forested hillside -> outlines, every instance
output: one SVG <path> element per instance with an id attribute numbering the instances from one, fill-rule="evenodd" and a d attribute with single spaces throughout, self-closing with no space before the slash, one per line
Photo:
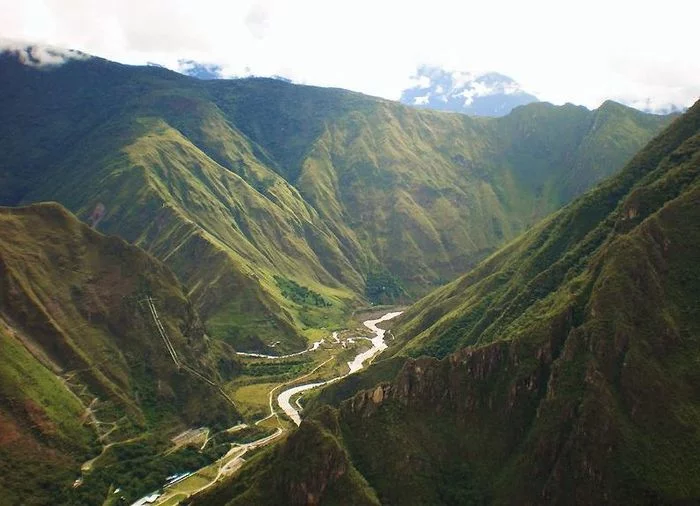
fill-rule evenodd
<path id="1" fill-rule="evenodd" d="M 245 350 L 267 350 L 268 343 L 282 339 L 279 350 L 300 350 L 317 329 L 339 326 L 358 302 L 408 301 L 461 274 L 485 256 L 623 165 L 670 118 L 645 114 L 608 101 L 595 111 L 569 105 L 558 107 L 543 103 L 520 107 L 504 118 L 470 118 L 462 115 L 416 110 L 396 103 L 341 90 L 301 86 L 270 79 L 200 81 L 156 67 L 131 67 L 96 58 L 72 60 L 59 66 L 29 67 L 7 52 L 0 59 L 3 93 L 0 99 L 0 204 L 7 206 L 54 199 L 100 230 L 120 236 L 162 259 L 183 282 L 212 335 Z M 292 282 L 315 296 L 299 299 L 282 293 Z"/>

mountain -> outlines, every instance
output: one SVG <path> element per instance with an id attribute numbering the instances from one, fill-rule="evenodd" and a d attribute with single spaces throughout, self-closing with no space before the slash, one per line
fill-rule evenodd
<path id="1" fill-rule="evenodd" d="M 416 85 L 403 91 L 400 99 L 401 103 L 414 107 L 461 113 L 476 116 L 493 116 L 498 117 L 507 115 L 516 107 L 539 101 L 535 96 L 524 91 L 518 83 L 508 76 L 493 72 L 486 73 L 454 72 L 437 67 L 423 65 L 418 68 L 412 79 Z"/>
<path id="2" fill-rule="evenodd" d="M 617 169 L 671 118 L 647 115 L 609 101 L 594 111 L 570 105 L 529 104 L 502 118 L 477 118 L 415 109 L 392 102 L 342 90 L 301 86 L 274 79 L 199 80 L 156 67 L 129 67 L 93 57 L 65 58 L 60 65 L 27 66 L 12 52 L 0 56 L 0 74 L 4 92 L 0 98 L 0 205 L 14 205 L 55 200 L 104 232 L 121 236 L 159 258 L 178 275 L 211 335 L 246 351 L 270 351 L 269 343 L 280 341 L 275 353 L 302 349 L 325 328 L 340 328 L 353 308 L 365 302 L 410 301 L 466 271 L 488 254 Z"/>
<path id="3" fill-rule="evenodd" d="M 238 417 L 236 410 L 216 386 L 237 369 L 232 350 L 222 343 L 212 343 L 204 334 L 204 326 L 182 286 L 169 269 L 137 247 L 115 237 L 105 236 L 85 225 L 58 204 L 47 203 L 0 210 L 0 504 L 88 504 L 103 500 L 111 483 L 117 481 L 132 497 L 143 488 L 142 480 L 150 471 L 148 459 L 170 445 L 168 438 L 191 426 L 230 426 Z M 147 301 L 149 296 L 165 336 L 161 335 Z M 75 490 L 70 486 L 81 474 L 82 464 L 84 484 Z M 163 468 L 152 477 L 159 485 L 165 477 Z M 140 457 L 126 463 L 128 451 Z M 93 465 L 85 463 L 98 456 Z"/>
<path id="4" fill-rule="evenodd" d="M 700 388 L 700 263 L 696 254 L 700 245 L 700 101 L 635 156 L 623 170 L 499 250 L 467 274 L 411 306 L 393 329 L 393 358 L 380 361 L 365 373 L 399 359 L 404 365 L 394 378 L 348 397 L 336 383 L 333 405 L 319 405 L 283 445 L 255 457 L 234 480 L 201 496 L 194 504 L 341 504 L 345 492 L 358 504 L 696 504 L 700 499 Z"/>

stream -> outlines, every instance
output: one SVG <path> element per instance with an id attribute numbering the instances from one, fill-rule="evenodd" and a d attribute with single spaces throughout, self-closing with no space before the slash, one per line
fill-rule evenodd
<path id="1" fill-rule="evenodd" d="M 294 422 L 298 426 L 301 422 L 301 418 L 298 410 L 293 407 L 290 401 L 295 394 L 335 382 L 362 369 L 366 362 L 388 347 L 384 340 L 385 330 L 378 327 L 379 323 L 389 320 L 398 316 L 403 312 L 390 312 L 377 319 L 363 322 L 364 326 L 371 330 L 376 335 L 370 340 L 372 344 L 371 348 L 359 354 L 351 361 L 347 362 L 349 370 L 346 374 L 324 381 L 305 384 L 296 386 L 283 391 L 278 395 L 277 400 L 280 407 Z"/>

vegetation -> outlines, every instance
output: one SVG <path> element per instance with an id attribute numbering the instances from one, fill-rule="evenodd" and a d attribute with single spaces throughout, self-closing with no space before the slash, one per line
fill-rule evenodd
<path id="1" fill-rule="evenodd" d="M 390 381 L 396 377 L 406 360 L 405 357 L 396 357 L 375 361 L 372 366 L 364 369 L 341 380 L 316 391 L 312 392 L 304 408 L 309 412 L 329 406 L 339 407 L 341 402 L 352 397 L 359 391 L 371 388 L 380 383 Z"/>
<path id="2" fill-rule="evenodd" d="M 308 360 L 295 360 L 273 361 L 266 361 L 246 363 L 242 371 L 242 375 L 257 376 L 274 376 L 278 377 L 289 376 L 293 377 L 298 375 L 306 369 L 311 362 Z"/>
<path id="3" fill-rule="evenodd" d="M 172 453 L 162 454 L 165 442 L 151 441 L 147 442 L 137 442 L 111 447 L 107 458 L 109 462 L 97 468 L 86 476 L 82 485 L 68 493 L 67 504 L 81 505 L 90 504 L 100 504 L 108 495 L 105 491 L 120 489 L 118 496 L 128 504 L 151 492 L 161 490 L 169 476 L 186 472 L 192 472 L 213 462 L 210 456 L 191 447 L 186 447 Z"/>
<path id="4" fill-rule="evenodd" d="M 401 297 L 407 295 L 401 284 L 400 280 L 387 271 L 380 272 L 372 271 L 368 275 L 365 290 L 365 294 L 369 301 L 376 304 L 396 303 Z"/>
<path id="5" fill-rule="evenodd" d="M 309 333 L 341 323 L 366 294 L 373 301 L 411 299 L 467 270 L 493 250 L 614 171 L 670 120 L 608 102 L 595 112 L 575 107 L 534 104 L 498 120 L 422 111 L 347 91 L 300 86 L 272 79 L 201 81 L 153 67 L 130 67 L 94 58 L 40 70 L 25 67 L 9 54 L 0 55 L 0 73 L 6 93 L 0 99 L 0 205 L 53 200 L 62 203 L 81 218 L 142 247 L 166 263 L 184 283 L 210 334 L 244 350 L 262 349 L 267 342 L 280 340 L 283 352 L 304 349 Z M 308 288 L 311 297 L 291 287 L 283 297 L 275 276 Z M 324 300 L 331 312 L 320 312 Z"/>
<path id="6" fill-rule="evenodd" d="M 338 387 L 324 397 L 337 408 L 317 404 L 313 415 L 279 448 L 241 470 L 244 482 L 234 481 L 201 498 L 195 504 L 239 504 L 253 498 L 304 505 L 305 499 L 289 494 L 296 490 L 313 491 L 318 504 L 333 504 L 337 487 L 356 495 L 358 484 L 340 482 L 357 472 L 368 486 L 360 502 L 376 499 L 385 504 L 692 504 L 700 500 L 700 417 L 700 371 L 697 366 L 700 355 L 700 265 L 696 253 L 700 247 L 700 101 L 632 159 L 621 172 L 490 256 L 465 276 L 437 290 L 409 309 L 394 328 L 393 359 L 384 359 L 365 373 L 399 360 L 403 367 L 394 378 L 349 397 Z M 335 462 L 326 442 L 330 438 L 347 460 L 340 468 L 329 464 L 330 476 L 318 471 L 314 459 Z M 290 459 L 297 438 L 307 438 L 305 459 Z M 417 357 L 427 351 L 446 358 Z M 279 488 L 266 487 L 273 480 Z"/>
<path id="7" fill-rule="evenodd" d="M 326 307 L 331 306 L 331 303 L 326 300 L 318 293 L 304 286 L 302 286 L 293 280 L 284 278 L 280 276 L 275 275 L 274 278 L 278 286 L 282 293 L 282 296 L 298 304 L 305 305 L 309 305 L 319 307 Z"/>
<path id="8" fill-rule="evenodd" d="M 131 469 L 119 460 L 121 452 L 141 448 L 145 459 L 147 441 L 123 447 L 122 443 L 155 433 L 172 434 L 192 425 L 228 426 L 239 417 L 235 409 L 213 386 L 175 364 L 144 302 L 149 295 L 154 300 L 160 320 L 181 365 L 186 365 L 217 384 L 236 371 L 232 350 L 221 343 L 213 347 L 204 337 L 202 324 L 177 279 L 163 264 L 123 240 L 98 234 L 57 204 L 43 204 L 17 208 L 0 208 L 0 435 L 1 470 L 0 483 L 4 497 L 16 504 L 47 504 L 70 500 L 73 481 L 81 476 L 81 464 L 86 464 L 90 478 L 85 479 L 87 495 L 104 498 L 116 470 Z M 172 459 L 156 459 L 147 468 L 160 474 Z M 111 470 L 100 471 L 105 462 L 112 462 Z M 140 471 L 133 470 L 139 480 L 148 477 Z M 87 499 L 76 499 L 76 504 L 91 504 Z"/>
<path id="9" fill-rule="evenodd" d="M 696 308 L 698 272 L 691 256 L 700 244 L 691 224 L 697 221 L 697 107 L 649 146 L 621 174 L 539 224 L 539 220 L 614 171 L 668 121 L 609 102 L 597 110 L 535 103 L 501 119 L 479 119 L 421 111 L 362 95 L 262 79 L 203 82 L 151 67 L 130 67 L 92 58 L 41 70 L 23 66 L 9 54 L 0 54 L 0 205 L 23 205 L 46 200 L 61 202 L 0 209 L 0 502 L 33 504 L 113 502 L 117 485 L 132 499 L 159 486 L 165 475 L 214 461 L 237 436 L 243 441 L 262 435 L 253 428 L 230 438 L 221 431 L 242 418 L 266 415 L 270 388 L 313 367 L 303 360 L 238 363 L 233 350 L 297 352 L 320 334 L 339 328 L 359 302 L 405 302 L 454 277 L 512 239 L 463 278 L 420 301 L 400 322 L 387 360 L 331 386 L 307 406 L 315 414 L 280 447 L 257 452 L 232 485 L 214 488 L 202 501 L 342 504 L 504 502 L 510 497 L 558 499 L 572 484 L 545 480 L 575 475 L 580 502 L 607 497 L 650 497 L 652 502 L 697 498 L 696 396 Z M 169 437 L 188 427 L 206 425 L 217 435 L 202 452 L 188 447 L 169 454 Z M 648 391 L 665 400 L 663 421 L 645 401 Z M 315 375 L 344 367 L 349 349 Z M 584 438 L 594 427 L 610 427 L 591 445 Z M 600 474 L 592 477 L 588 462 L 601 463 Z M 449 358 L 412 360 L 425 353 Z"/>
<path id="10" fill-rule="evenodd" d="M 193 504 L 202 505 L 276 504 L 282 497 L 285 504 L 304 504 L 318 501 L 317 497 L 323 497 L 324 503 L 332 505 L 354 504 L 359 505 L 379 505 L 376 495 L 359 473 L 350 464 L 346 450 L 339 445 L 338 434 L 315 421 L 307 422 L 287 440 L 286 444 L 269 449 L 255 456 L 227 487 L 217 486 L 196 499 Z M 271 465 L 276 465 L 281 474 L 271 473 Z M 309 452 L 309 448 L 314 448 L 314 452 Z"/>

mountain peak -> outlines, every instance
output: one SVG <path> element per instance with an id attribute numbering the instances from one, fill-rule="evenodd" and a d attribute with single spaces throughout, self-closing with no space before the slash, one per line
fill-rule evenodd
<path id="1" fill-rule="evenodd" d="M 421 65 L 412 78 L 414 86 L 403 91 L 400 102 L 412 106 L 482 116 L 502 116 L 508 114 L 514 107 L 538 101 L 536 97 L 524 91 L 514 79 L 496 72 L 479 73 L 464 71 L 451 71 L 438 67 Z"/>

